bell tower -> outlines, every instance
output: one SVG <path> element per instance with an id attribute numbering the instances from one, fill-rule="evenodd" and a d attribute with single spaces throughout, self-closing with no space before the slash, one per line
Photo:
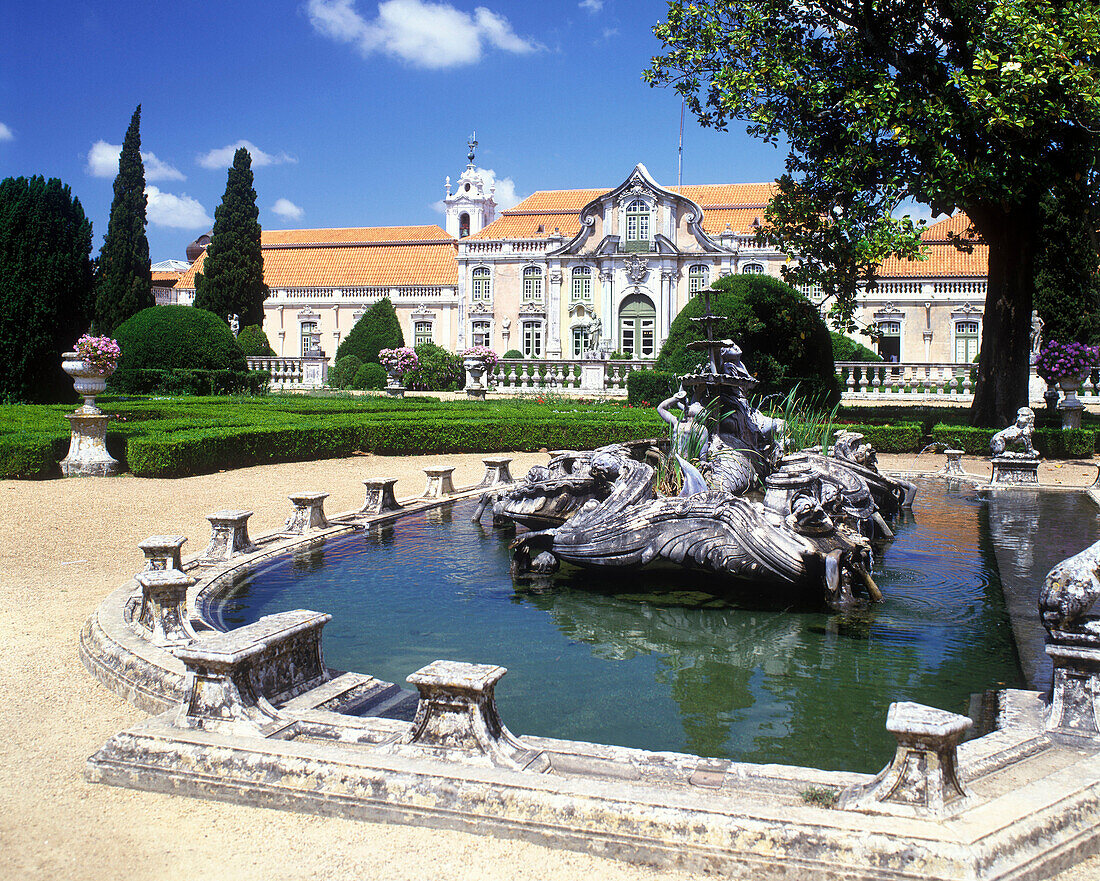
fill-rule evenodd
<path id="1" fill-rule="evenodd" d="M 445 187 L 446 193 L 443 201 L 445 206 L 445 227 L 448 234 L 456 238 L 463 238 L 478 232 L 495 219 L 495 184 L 486 192 L 484 182 L 474 163 L 475 153 L 478 143 L 472 134 L 468 142 L 468 163 L 465 170 L 458 180 L 454 194 L 451 190 L 451 180 L 447 177 Z"/>

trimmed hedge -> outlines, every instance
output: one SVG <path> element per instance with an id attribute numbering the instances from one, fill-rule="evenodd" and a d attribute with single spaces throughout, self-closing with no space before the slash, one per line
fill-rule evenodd
<path id="1" fill-rule="evenodd" d="M 675 394 L 679 384 L 677 374 L 669 371 L 647 370 L 633 370 L 627 377 L 628 404 L 635 407 L 646 405 L 655 407 L 659 403 Z"/>
<path id="2" fill-rule="evenodd" d="M 265 371 L 212 370 L 202 369 L 120 369 L 110 378 L 109 386 L 113 392 L 124 394 L 144 394 L 174 396 L 188 395 L 203 396 L 242 394 L 260 395 L 267 392 L 271 376 Z"/>
<path id="3" fill-rule="evenodd" d="M 1036 429 L 1033 433 L 1033 442 L 1037 451 L 1046 458 L 1062 459 L 1067 458 L 1089 458 L 1095 451 L 1095 432 L 1086 429 L 1064 430 L 1060 429 Z M 997 430 L 977 427 L 939 424 L 933 427 L 931 435 L 934 442 L 946 444 L 950 447 L 964 450 L 969 455 L 990 456 L 990 441 Z"/>
<path id="4" fill-rule="evenodd" d="M 245 370 L 245 356 L 224 320 L 205 310 L 187 306 L 171 305 L 148 307 L 120 324 L 114 334 L 121 350 L 118 371 L 157 369 Z"/>

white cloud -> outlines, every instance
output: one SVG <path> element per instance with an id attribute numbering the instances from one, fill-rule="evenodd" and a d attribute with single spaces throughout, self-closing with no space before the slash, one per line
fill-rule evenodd
<path id="1" fill-rule="evenodd" d="M 147 216 L 150 223 L 157 226 L 182 229 L 211 228 L 213 220 L 198 201 L 184 194 L 178 196 L 163 192 L 154 186 L 147 186 L 145 192 L 147 199 Z"/>
<path id="2" fill-rule="evenodd" d="M 0 123 L 0 142 L 9 141 L 14 140 L 14 135 L 11 129 L 3 123 Z"/>
<path id="3" fill-rule="evenodd" d="M 122 146 L 110 144 L 102 139 L 94 143 L 88 154 L 86 169 L 87 173 L 94 177 L 113 178 L 119 173 L 119 159 Z M 145 171 L 146 181 L 165 180 L 184 180 L 185 176 L 176 168 L 164 162 L 150 152 L 142 152 L 141 156 Z"/>
<path id="4" fill-rule="evenodd" d="M 308 0 L 307 9 L 314 30 L 337 41 L 354 44 L 364 57 L 379 52 L 423 68 L 440 69 L 472 64 L 480 60 L 484 44 L 512 53 L 525 54 L 543 48 L 540 44 L 517 35 L 507 19 L 484 7 L 477 7 L 472 15 L 457 9 L 446 3 L 437 3 L 426 0 L 386 0 L 378 4 L 378 17 L 368 21 L 355 9 L 355 0 Z"/>
<path id="5" fill-rule="evenodd" d="M 517 195 L 514 181 L 510 178 L 497 179 L 495 173 L 492 169 L 483 169 L 477 168 L 476 172 L 480 177 L 486 190 L 488 190 L 495 184 L 496 188 L 494 196 L 498 211 L 508 210 L 518 204 L 524 198 Z M 446 205 L 442 199 L 432 204 L 432 209 L 441 214 L 446 213 Z"/>
<path id="6" fill-rule="evenodd" d="M 296 220 L 301 219 L 304 213 L 303 209 L 286 198 L 278 198 L 271 209 L 273 213 L 287 220 Z"/>
<path id="7" fill-rule="evenodd" d="M 603 4 L 602 0 L 583 0 L 578 4 L 579 8 L 583 9 L 593 14 L 599 13 L 603 8 Z"/>
<path id="8" fill-rule="evenodd" d="M 220 148 L 214 149 L 197 157 L 197 163 L 204 168 L 213 169 L 225 169 L 232 166 L 234 155 L 239 148 L 243 147 L 248 150 L 251 157 L 251 164 L 253 168 L 279 164 L 296 163 L 297 159 L 282 151 L 276 154 L 267 153 L 248 141 L 242 139 L 233 144 Z"/>

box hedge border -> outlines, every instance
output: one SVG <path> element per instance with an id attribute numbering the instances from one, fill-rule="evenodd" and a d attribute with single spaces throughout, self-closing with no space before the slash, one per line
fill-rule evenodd
<path id="1" fill-rule="evenodd" d="M 1095 450 L 1095 432 L 1085 429 L 1064 430 L 1043 428 L 1033 432 L 1033 442 L 1037 451 L 1047 459 L 1090 458 Z M 941 423 L 934 426 L 931 433 L 933 441 L 953 448 L 962 449 L 967 455 L 990 456 L 990 441 L 997 430 L 970 426 L 946 425 Z"/>

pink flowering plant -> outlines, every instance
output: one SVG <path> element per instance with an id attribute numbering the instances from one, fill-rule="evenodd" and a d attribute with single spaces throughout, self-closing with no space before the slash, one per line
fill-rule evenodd
<path id="1" fill-rule="evenodd" d="M 460 354 L 465 358 L 474 358 L 482 360 L 490 367 L 494 366 L 499 360 L 497 354 L 490 348 L 478 345 L 465 350 Z"/>
<path id="2" fill-rule="evenodd" d="M 404 376 L 411 371 L 416 369 L 419 363 L 418 357 L 413 348 L 406 347 L 391 349 L 381 349 L 379 353 L 379 363 L 390 373 L 400 378 Z"/>
<path id="3" fill-rule="evenodd" d="M 85 333 L 76 343 L 75 350 L 78 356 L 88 368 L 94 370 L 98 375 L 103 376 L 113 373 L 121 353 L 120 348 L 116 340 L 105 336 L 91 336 Z"/>
<path id="4" fill-rule="evenodd" d="M 1083 376 L 1100 362 L 1100 350 L 1095 346 L 1075 342 L 1061 343 L 1052 339 L 1043 346 L 1036 360 L 1036 372 L 1048 383 L 1055 383 L 1062 379 L 1075 379 Z"/>

